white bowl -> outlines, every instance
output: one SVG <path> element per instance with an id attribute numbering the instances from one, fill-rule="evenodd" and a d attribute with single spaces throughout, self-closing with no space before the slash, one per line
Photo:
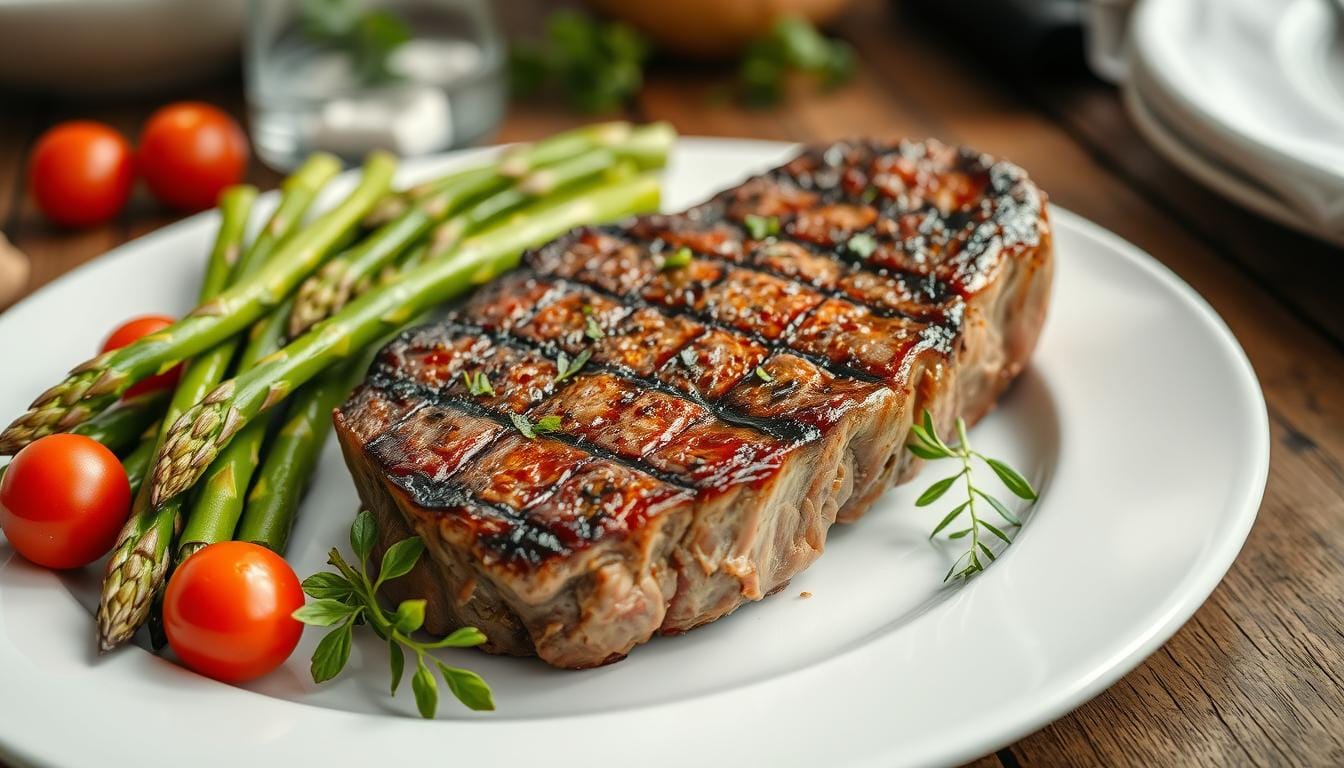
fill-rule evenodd
<path id="1" fill-rule="evenodd" d="M 190 80 L 220 69 L 237 58 L 246 12 L 246 0 L 0 0 L 0 84 L 38 90 L 81 93 L 144 91 Z"/>

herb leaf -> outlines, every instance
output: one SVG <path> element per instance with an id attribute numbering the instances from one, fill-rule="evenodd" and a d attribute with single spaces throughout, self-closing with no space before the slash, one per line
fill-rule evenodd
<path id="1" fill-rule="evenodd" d="M 557 384 L 566 380 L 582 370 L 590 359 L 592 352 L 586 348 L 572 359 L 563 351 L 558 354 L 556 362 L 557 372 L 553 380 Z"/>
<path id="2" fill-rule="evenodd" d="M 986 463 L 1004 485 L 1021 498 L 1034 501 L 1038 495 L 1023 476 L 1003 462 L 983 456 L 971 449 L 963 420 L 959 418 L 956 423 L 959 442 L 953 447 L 938 435 L 930 412 L 925 410 L 919 423 L 912 426 L 906 448 L 917 456 L 925 460 L 954 459 L 962 464 L 961 470 L 955 475 L 938 480 L 922 493 L 916 501 L 916 506 L 923 507 L 941 498 L 960 480 L 964 479 L 966 499 L 945 515 L 929 535 L 934 539 L 954 521 L 964 515 L 970 516 L 970 526 L 946 535 L 949 540 L 970 539 L 969 545 L 948 570 L 945 581 L 955 578 L 968 578 L 984 570 L 985 564 L 980 558 L 982 554 L 992 563 L 998 558 L 981 539 L 981 531 L 1011 545 L 1013 539 L 1003 530 L 981 517 L 976 506 L 977 498 L 984 501 L 1010 526 L 1021 526 L 1018 517 L 996 498 L 975 485 L 973 481 L 973 458 Z"/>
<path id="3" fill-rule="evenodd" d="M 960 479 L 962 473 L 942 479 L 936 482 L 920 495 L 915 503 L 918 507 L 926 506 L 944 495 L 956 480 Z"/>
<path id="4" fill-rule="evenodd" d="M 861 232 L 854 235 L 847 241 L 846 246 L 850 252 L 861 258 L 867 258 L 874 252 L 878 244 L 875 238 L 867 233 Z"/>
<path id="5" fill-rule="evenodd" d="M 920 442 L 913 441 L 906 444 L 906 448 L 918 457 L 927 460 L 935 460 L 947 457 L 946 453 L 929 448 Z"/>
<path id="6" fill-rule="evenodd" d="M 435 717 L 438 700 L 438 693 L 436 680 L 424 662 L 422 658 L 418 658 L 417 667 L 412 679 L 412 688 L 416 702 L 417 708 L 422 717 L 427 719 Z"/>
<path id="7" fill-rule="evenodd" d="M 463 380 L 468 392 L 472 396 L 494 396 L 495 392 L 488 378 L 483 372 L 478 371 L 473 374 L 468 372 L 463 372 Z"/>
<path id="8" fill-rule="evenodd" d="M 1034 500 L 1038 497 L 1035 491 L 1027 480 L 1015 470 L 1002 462 L 991 458 L 985 458 L 984 460 L 1008 489 L 1016 495 L 1025 500 Z"/>
<path id="9" fill-rule="evenodd" d="M 394 638 L 390 638 L 388 642 L 390 670 L 390 695 L 395 696 L 397 690 L 404 675 L 405 657 L 401 647 Z"/>
<path id="10" fill-rule="evenodd" d="M 372 551 L 376 535 L 376 525 L 372 513 L 367 510 L 361 510 L 356 516 L 350 532 L 350 541 L 352 549 L 361 564 L 366 563 Z"/>
<path id="11" fill-rule="evenodd" d="M 587 313 L 585 328 L 585 336 L 592 340 L 599 340 L 605 337 L 605 333 L 602 328 L 598 323 L 596 319 L 591 313 Z"/>
<path id="12" fill-rule="evenodd" d="M 345 623 L 328 633 L 318 644 L 311 659 L 310 672 L 315 683 L 322 683 L 335 677 L 344 667 L 348 660 L 351 646 L 353 625 L 352 620 Z"/>
<path id="13" fill-rule="evenodd" d="M 398 578 L 410 572 L 420 557 L 425 547 L 423 539 L 418 536 L 413 536 L 397 542 L 388 548 L 383 557 L 379 575 L 375 587 L 388 580 Z"/>
<path id="14" fill-rule="evenodd" d="M 776 216 L 765 217 L 754 214 L 749 214 L 744 217 L 744 225 L 752 239 L 759 240 L 780 233 L 780 221 Z"/>
<path id="15" fill-rule="evenodd" d="M 426 646 L 428 648 L 456 647 L 461 648 L 474 647 L 486 642 L 486 636 L 478 629 L 474 627 L 462 627 L 445 637 Z"/>
<path id="16" fill-rule="evenodd" d="M 683 268 L 689 265 L 693 259 L 693 254 L 690 248 L 684 246 L 663 257 L 662 263 L 660 269 L 664 271 Z"/>
<path id="17" fill-rule="evenodd" d="M 308 577 L 302 583 L 302 590 L 311 597 L 319 599 L 325 598 L 343 601 L 352 594 L 354 587 L 345 577 L 339 574 L 330 572 L 319 572 Z"/>
<path id="18" fill-rule="evenodd" d="M 343 601 L 329 597 L 318 598 L 292 613 L 295 618 L 310 625 L 329 626 L 340 623 L 320 641 L 311 659 L 311 671 L 314 681 L 320 683 L 336 677 L 348 663 L 354 627 L 365 624 L 388 644 L 391 695 L 395 695 L 405 671 L 407 649 L 416 655 L 416 669 L 412 681 L 418 711 L 424 717 L 433 717 L 437 709 L 438 691 L 436 680 L 426 661 L 439 665 L 452 692 L 465 705 L 473 709 L 492 709 L 493 703 L 488 685 L 474 673 L 445 666 L 428 654 L 435 648 L 476 646 L 486 641 L 486 636 L 474 627 L 463 627 L 437 641 L 422 642 L 411 636 L 424 625 L 427 603 L 424 599 L 403 600 L 394 612 L 384 610 L 377 598 L 377 589 L 384 581 L 406 575 L 423 553 L 425 543 L 418 537 L 411 537 L 391 545 L 384 556 L 378 580 L 370 582 L 367 557 L 362 558 L 359 571 L 352 568 L 335 548 L 330 552 L 329 561 L 340 573 L 326 572 L 312 575 L 304 581 L 305 591 L 327 593 L 349 591 Z M 377 533 L 372 515 L 362 511 L 351 528 L 352 547 L 372 549 Z"/>
<path id="19" fill-rule="evenodd" d="M 536 439 L 536 434 L 533 423 L 524 415 L 516 413 L 510 413 L 510 420 L 518 431 L 527 439 Z"/>
<path id="20" fill-rule="evenodd" d="M 560 416 L 556 415 L 551 415 L 542 418 L 534 424 L 533 428 L 536 433 L 549 433 L 559 431 L 562 426 L 562 420 Z"/>
<path id="21" fill-rule="evenodd" d="M 479 675 L 468 670 L 455 668 L 438 661 L 438 668 L 451 692 L 465 705 L 469 708 L 476 711 L 493 711 L 495 708 L 490 688 Z"/>
<path id="22" fill-rule="evenodd" d="M 354 615 L 361 609 L 342 601 L 328 598 L 323 598 L 308 603 L 293 612 L 292 616 L 300 622 L 313 626 L 325 627 L 334 625 Z"/>
<path id="23" fill-rule="evenodd" d="M 765 383 L 770 383 L 774 381 L 774 377 L 760 365 L 755 368 L 755 376 Z"/>
<path id="24" fill-rule="evenodd" d="M 963 502 L 947 514 L 931 533 L 929 537 L 931 539 L 935 537 L 961 514 L 969 504 L 969 502 Z"/>
<path id="25" fill-rule="evenodd" d="M 983 499 L 994 508 L 997 514 L 1011 525 L 1020 526 L 1021 523 L 1017 516 L 1007 509 L 1005 505 L 995 497 L 973 487 L 972 492 Z"/>

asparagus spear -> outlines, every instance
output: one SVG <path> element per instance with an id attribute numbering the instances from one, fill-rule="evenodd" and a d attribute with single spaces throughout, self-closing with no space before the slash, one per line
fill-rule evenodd
<path id="1" fill-rule="evenodd" d="M 410 235 L 398 243 L 402 249 L 438 224 L 432 256 L 445 253 L 468 231 L 566 185 L 596 176 L 613 167 L 618 159 L 628 159 L 644 168 L 662 167 L 675 135 L 667 125 L 661 123 L 633 128 L 623 123 L 601 125 L 599 130 L 577 131 L 510 152 L 496 164 L 458 174 L 420 194 L 411 194 L 409 206 L 395 222 Z M 394 261 L 400 251 L 389 248 L 353 248 L 348 256 L 331 260 L 300 287 L 296 307 L 289 324 L 289 336 L 296 337 L 349 302 L 353 296 L 368 289 L 383 267 Z M 468 201 L 483 194 L 490 194 L 470 209 L 444 222 L 444 218 L 459 212 Z M 525 167 L 533 169 L 519 176 L 516 184 L 510 185 L 512 174 Z"/>
<path id="2" fill-rule="evenodd" d="M 519 178 L 538 167 L 558 161 L 594 146 L 603 146 L 624 140 L 633 128 L 628 122 L 618 121 L 588 125 L 547 137 L 532 143 L 517 144 L 505 150 L 501 155 L 500 171 L 507 178 Z M 446 185 L 451 184 L 466 171 L 454 173 L 418 184 L 406 190 L 385 196 L 364 220 L 365 226 L 377 226 L 401 215 L 417 200 L 433 194 Z M 670 126 L 663 124 L 670 133 Z"/>
<path id="3" fill-rule="evenodd" d="M 135 498 L 130 518 L 123 528 L 109 561 L 103 582 L 97 617 L 100 650 L 109 651 L 128 640 L 148 615 L 153 598 L 165 578 L 168 562 L 166 554 L 180 519 L 181 500 L 173 499 L 167 504 L 152 503 L 146 486 L 142 485 Z M 199 299 L 206 303 L 224 291 L 231 276 L 229 265 L 235 262 L 243 240 L 248 216 L 257 191 L 251 187 L 235 187 L 225 191 L 220 200 L 221 225 L 208 264 Z M 188 364 L 174 392 L 156 441 L 156 448 L 162 445 L 168 427 L 177 416 L 207 393 L 224 376 L 231 361 L 214 355 L 207 354 Z"/>
<path id="4" fill-rule="evenodd" d="M 167 389 L 148 392 L 126 400 L 116 407 L 108 410 L 74 428 L 71 432 L 92 438 L 115 453 L 120 454 L 137 444 L 148 427 L 163 414 L 171 393 Z"/>
<path id="5" fill-rule="evenodd" d="M 163 502 L 189 489 L 234 433 L 335 362 L 356 355 L 363 347 L 427 309 L 515 267 L 524 248 L 537 246 L 578 225 L 605 221 L 656 208 L 659 197 L 658 177 L 648 172 L 622 182 L 581 189 L 542 203 L 524 215 L 517 215 L 465 240 L 452 258 L 429 261 L 361 297 L 249 371 L 221 385 L 173 424 L 157 458 L 151 485 L 154 501 Z"/>
<path id="6" fill-rule="evenodd" d="M 259 465 L 262 447 L 267 435 L 267 420 L 258 419 L 243 427 L 220 453 L 203 476 L 180 535 L 176 558 L 180 562 L 208 544 L 230 539 L 243 513 L 246 492 Z M 253 327 L 248 343 L 239 359 L 237 373 L 248 371 L 261 359 L 281 348 L 286 337 L 283 329 L 293 305 L 292 296 Z"/>
<path id="7" fill-rule="evenodd" d="M 454 182 L 429 195 L 418 198 L 400 215 L 384 225 L 373 235 L 326 264 L 299 287 L 293 312 L 290 316 L 288 330 L 290 336 L 297 336 L 346 302 L 359 284 L 368 280 L 385 265 L 391 262 L 411 244 L 422 237 L 436 223 L 457 210 L 469 200 L 498 186 L 503 181 L 494 170 L 486 168 L 459 175 Z"/>
<path id="8" fill-rule="evenodd" d="M 473 233 L 528 204 L 562 189 L 606 175 L 613 181 L 632 175 L 630 163 L 618 162 L 616 154 L 607 149 L 595 149 L 573 158 L 532 172 L 522 178 L 516 186 L 505 189 L 482 200 L 468 209 L 438 225 L 430 236 L 427 252 L 422 257 L 427 260 L 436 259 L 452 251 L 466 235 Z"/>
<path id="9" fill-rule="evenodd" d="M 147 426 L 164 413 L 170 392 L 164 390 L 139 395 L 75 427 L 71 432 L 89 437 L 100 443 L 115 453 L 122 454 L 136 442 Z M 0 467 L 0 480 L 2 480 L 8 465 Z"/>
<path id="10" fill-rule="evenodd" d="M 68 378 L 39 396 L 32 406 L 0 435 L 0 454 L 10 454 L 43 435 L 70 429 L 108 407 L 132 384 L 209 348 L 238 333 L 277 304 L 325 259 L 332 247 L 389 188 L 396 163 L 390 155 L 375 152 L 366 163 L 361 183 L 344 201 L 278 247 L 269 263 L 252 277 L 207 300 L 176 324 L 120 349 L 100 355 L 74 369 Z"/>
<path id="11" fill-rule="evenodd" d="M 342 403 L 365 367 L 362 356 L 327 369 L 296 392 L 289 405 L 282 425 L 268 448 L 266 458 L 247 500 L 247 504 L 236 536 L 238 540 L 261 544 L 280 554 L 284 553 L 301 498 L 318 463 L 323 447 L 332 427 L 332 411 Z"/>
<path id="12" fill-rule="evenodd" d="M 314 153 L 296 171 L 281 183 L 281 201 L 248 250 L 247 261 L 259 266 L 268 263 L 276 248 L 294 234 L 320 190 L 341 170 L 341 163 L 336 157 L 325 153 Z"/>
<path id="13" fill-rule="evenodd" d="M 148 476 L 153 458 L 155 453 L 156 443 L 153 438 L 158 434 L 158 426 L 154 425 L 147 439 L 143 440 L 137 447 L 122 459 L 122 465 L 130 482 L 132 498 L 137 496 L 144 479 Z"/>
<path id="14" fill-rule="evenodd" d="M 265 422 L 258 422 L 243 430 L 230 445 L 228 450 L 212 463 L 201 484 L 200 492 L 192 502 L 178 538 L 175 561 L 179 563 L 204 546 L 230 538 L 242 511 L 242 498 L 258 460 L 266 429 Z M 238 362 L 238 372 L 248 370 L 258 360 L 282 346 L 284 336 L 283 321 L 292 306 L 292 298 L 286 300 L 268 316 L 257 322 L 249 332 Z M 235 347 L 243 339 L 237 338 L 215 349 L 226 348 L 231 357 Z M 284 208 L 293 195 L 287 184 L 280 208 Z M 300 175 L 314 161 L 310 160 L 295 175 Z"/>

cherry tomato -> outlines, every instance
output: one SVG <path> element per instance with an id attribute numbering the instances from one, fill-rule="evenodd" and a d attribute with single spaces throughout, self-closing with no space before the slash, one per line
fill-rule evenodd
<path id="1" fill-rule="evenodd" d="M 0 482 L 0 524 L 13 548 L 30 561 L 50 568 L 65 569 L 87 565 L 109 552 L 129 514 L 131 502 L 130 481 L 116 456 L 104 446 L 89 437 L 72 434 L 54 434 L 34 441 L 16 454 Z"/>
<path id="2" fill-rule="evenodd" d="M 101 351 L 105 352 L 124 347 L 141 338 L 171 325 L 176 322 L 173 317 L 161 315 L 146 315 L 129 320 L 116 328 L 103 344 Z M 154 375 L 131 386 L 123 395 L 128 398 L 148 392 L 175 387 L 181 375 L 181 364 L 162 374 Z"/>
<path id="3" fill-rule="evenodd" d="M 213 207 L 223 189 L 242 180 L 248 162 L 249 145 L 239 124 L 225 112 L 206 103 L 182 102 L 167 106 L 153 113 L 143 128 L 138 149 L 138 168 L 154 196 L 167 206 L 186 211 L 196 211 Z"/>
<path id="4" fill-rule="evenodd" d="M 129 198 L 134 180 L 133 157 L 131 147 L 123 136 L 110 126 L 92 121 L 71 121 L 54 126 L 40 137 L 30 158 L 29 185 L 38 207 L 48 219 L 63 226 L 80 227 L 98 224 L 110 220 L 120 212 Z"/>
<path id="5" fill-rule="evenodd" d="M 164 627 L 171 648 L 186 665 L 197 672 L 225 682 L 239 682 L 257 678 L 275 669 L 294 651 L 302 632 L 302 625 L 290 615 L 306 602 L 298 578 L 283 558 L 263 546 L 244 542 L 229 541 L 209 545 L 191 556 L 179 566 L 167 585 L 162 608 Z"/>

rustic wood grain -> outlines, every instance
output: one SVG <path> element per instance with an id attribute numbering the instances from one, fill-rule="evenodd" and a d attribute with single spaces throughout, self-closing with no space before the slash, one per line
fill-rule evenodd
<path id="1" fill-rule="evenodd" d="M 1084 79 L 1009 81 L 912 20 L 892 13 L 890 3 L 866 0 L 841 19 L 838 28 L 860 51 L 860 71 L 849 87 L 821 95 L 798 83 L 787 106 L 748 111 L 716 97 L 730 72 L 660 61 L 629 115 L 640 119 L 670 119 L 683 133 L 803 141 L 861 135 L 930 136 L 968 143 L 1019 162 L 1049 191 L 1055 204 L 1074 210 L 1137 244 L 1174 270 L 1210 302 L 1241 341 L 1261 381 L 1270 414 L 1273 443 L 1270 477 L 1257 524 L 1236 564 L 1208 602 L 1168 644 L 1104 694 L 1041 731 L 976 762 L 972 766 L 1344 765 L 1344 319 L 1339 296 L 1344 283 L 1344 253 L 1246 213 L 1195 185 L 1150 150 L 1129 124 L 1114 90 Z M 123 217 L 107 227 L 73 233 L 47 226 L 21 192 L 22 158 L 39 129 L 74 113 L 106 120 L 132 133 L 160 98 L 76 109 L 62 104 L 0 94 L 9 114 L 0 123 L 0 226 L 34 259 L 34 288 L 113 246 L 176 219 L 139 192 Z M 576 125 L 587 119 L 540 101 L 515 106 L 495 139 L 522 141 Z M 195 90 L 243 117 L 243 105 L 236 78 Z M 529 31 L 538 29 L 540 1 L 508 14 Z M 248 178 L 264 188 L 273 187 L 279 176 L 255 163 Z"/>

